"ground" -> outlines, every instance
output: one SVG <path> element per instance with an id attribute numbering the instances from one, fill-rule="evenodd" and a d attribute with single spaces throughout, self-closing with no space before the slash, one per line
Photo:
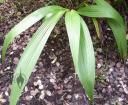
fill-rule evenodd
<path id="1" fill-rule="evenodd" d="M 93 41 L 95 50 L 96 62 L 96 80 L 94 96 L 94 102 L 91 103 L 86 96 L 86 94 L 75 72 L 73 63 L 70 51 L 68 39 L 64 24 L 62 19 L 59 24 L 57 24 L 48 41 L 29 80 L 29 82 L 25 88 L 23 94 L 18 103 L 18 105 L 128 105 L 128 60 L 122 60 L 119 56 L 117 50 L 116 44 L 111 32 L 107 25 L 103 25 L 103 21 L 101 24 L 103 29 L 103 37 L 102 42 L 96 37 L 93 26 L 89 19 L 85 19 L 88 23 Z M 9 105 L 9 97 L 12 79 L 15 68 L 24 49 L 27 43 L 30 39 L 32 35 L 36 30 L 41 23 L 39 22 L 33 26 L 23 33 L 13 42 L 7 52 L 6 60 L 4 64 L 0 63 L 0 105 Z M 34 3 L 29 1 L 25 4 L 26 3 L 19 4 L 19 2 L 15 2 L 12 0 L 10 2 L 0 5 L 0 55 L 1 53 L 4 37 L 9 30 L 25 16 L 45 4 L 46 0 L 35 1 Z M 31 7 L 29 6 L 31 3 Z M 1 59 L 1 54 L 0 57 Z"/>

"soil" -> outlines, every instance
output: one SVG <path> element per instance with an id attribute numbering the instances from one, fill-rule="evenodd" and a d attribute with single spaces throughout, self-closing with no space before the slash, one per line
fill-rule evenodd
<path id="1" fill-rule="evenodd" d="M 87 21 L 92 37 L 93 42 L 94 44 L 96 60 L 96 80 L 94 96 L 94 102 L 91 103 L 86 96 L 85 92 L 75 72 L 75 71 L 70 51 L 68 39 L 63 19 L 56 26 L 51 35 L 42 53 L 25 89 L 17 105 L 128 105 L 128 59 L 124 61 L 120 59 L 117 51 L 117 47 L 111 31 L 108 27 L 104 21 L 101 21 L 101 25 L 103 30 L 103 38 L 101 42 L 97 37 L 94 28 L 90 19 L 84 19 Z M 9 97 L 11 85 L 12 80 L 14 71 L 22 53 L 27 43 L 30 39 L 32 35 L 40 25 L 42 23 L 38 21 L 38 23 L 34 25 L 26 31 L 21 34 L 10 46 L 7 52 L 5 64 L 0 63 L 0 105 L 9 105 Z M 9 30 L 16 24 L 25 16 L 40 7 L 44 6 L 44 5 L 50 1 L 44 0 L 30 1 L 30 0 L 26 3 L 21 3 L 11 0 L 6 3 L 0 5 L 0 60 L 1 58 L 1 53 L 4 37 Z M 128 23 L 127 18 L 128 20 L 127 10 L 120 13 L 122 13 L 125 17 L 127 23 Z M 30 6 L 31 3 L 31 8 Z"/>

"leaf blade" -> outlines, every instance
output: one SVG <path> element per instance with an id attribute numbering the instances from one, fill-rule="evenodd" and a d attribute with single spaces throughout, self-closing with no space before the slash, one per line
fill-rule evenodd
<path id="1" fill-rule="evenodd" d="M 121 57 L 123 58 L 127 57 L 127 43 L 126 39 L 125 35 L 126 37 L 125 25 L 123 19 L 119 13 L 112 7 L 106 2 L 103 0 L 96 0 L 97 5 L 88 6 L 83 8 L 78 9 L 79 14 L 84 15 L 82 16 L 96 17 L 101 18 L 99 17 L 107 18 L 108 23 L 112 30 L 117 43 L 118 49 L 119 52 Z"/>
<path id="2" fill-rule="evenodd" d="M 51 13 L 53 14 L 58 12 L 59 11 L 64 9 L 64 8 L 57 6 L 47 6 L 49 7 L 44 7 L 37 10 L 29 15 L 25 18 L 19 23 L 15 26 L 14 25 L 14 29 L 13 27 L 9 33 L 8 32 L 5 38 L 2 50 L 2 60 L 3 62 L 5 58 L 5 54 L 7 49 L 9 45 L 14 39 L 14 38 L 27 29 L 35 23 L 41 19 L 48 14 Z"/>
<path id="3" fill-rule="evenodd" d="M 97 20 L 95 19 L 97 18 L 92 18 L 93 23 L 95 27 L 97 36 L 100 40 L 101 38 L 101 33 L 99 24 Z"/>
<path id="4" fill-rule="evenodd" d="M 87 27 L 83 21 L 78 15 L 75 11 L 71 11 L 66 14 L 65 19 L 66 27 L 69 39 L 71 52 L 72 54 L 74 64 L 76 72 L 77 73 L 81 83 L 86 91 L 87 94 L 92 101 L 93 98 L 93 93 L 95 77 L 95 60 L 94 53 L 90 36 L 89 36 L 89 32 Z M 83 32 L 82 34 L 81 29 L 82 27 Z M 90 54 L 87 53 L 89 52 Z M 85 40 L 86 38 L 86 42 Z M 82 43 L 82 47 L 81 45 Z M 90 61 L 91 59 L 91 63 Z M 89 41 L 88 39 L 89 38 Z"/>
<path id="5" fill-rule="evenodd" d="M 39 57 L 50 34 L 57 22 L 64 13 L 66 11 L 61 11 L 59 12 L 52 17 L 47 20 L 45 20 L 45 21 L 40 27 L 35 34 L 29 43 L 25 50 L 17 67 L 14 75 L 13 83 L 12 88 L 10 101 L 10 105 L 16 105 L 16 103 L 21 94 L 22 90 L 23 92 L 24 87 L 26 84 L 35 65 Z M 18 83 L 14 81 L 16 80 L 14 79 L 17 79 L 17 75 L 20 75 L 18 74 L 22 74 L 24 75 L 23 78 L 25 75 L 24 81 L 21 88 L 19 88 Z"/>
<path id="6" fill-rule="evenodd" d="M 77 11 L 72 10 L 68 12 L 67 12 L 65 16 L 65 22 L 68 35 L 70 47 L 73 59 L 75 65 L 78 65 L 78 60 L 79 50 L 78 52 L 79 46 L 80 32 L 80 16 L 75 12 Z"/>
<path id="7" fill-rule="evenodd" d="M 93 100 L 94 85 L 95 83 L 95 59 L 93 46 L 90 35 L 88 28 L 83 19 L 81 17 L 81 33 L 80 42 L 79 57 L 79 68 L 78 72 L 79 72 L 78 74 L 80 75 L 78 75 L 83 86 L 86 91 L 87 94 L 91 101 L 92 100 Z"/>

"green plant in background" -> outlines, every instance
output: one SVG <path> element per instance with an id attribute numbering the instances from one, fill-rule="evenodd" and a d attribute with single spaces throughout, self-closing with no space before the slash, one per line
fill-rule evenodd
<path id="1" fill-rule="evenodd" d="M 0 0 L 0 3 L 4 3 L 6 1 L 4 0 Z"/>
<path id="2" fill-rule="evenodd" d="M 126 35 L 124 22 L 122 18 L 119 13 L 106 2 L 107 1 L 101 0 L 95 0 L 95 4 L 87 5 L 76 10 L 69 10 L 69 9 L 58 6 L 49 6 L 41 8 L 32 13 L 25 18 L 19 23 L 9 32 L 5 38 L 2 53 L 2 59 L 4 63 L 5 55 L 6 51 L 9 45 L 14 39 L 16 37 L 21 33 L 30 27 L 35 23 L 40 20 L 44 18 L 43 22 L 42 24 L 34 34 L 23 53 L 15 71 L 12 84 L 10 100 L 10 105 L 16 105 L 16 104 L 20 97 L 24 88 L 27 83 L 30 76 L 45 45 L 54 27 L 61 17 L 65 14 L 65 22 L 68 35 L 69 39 L 70 47 L 76 72 L 86 92 L 89 99 L 93 101 L 93 95 L 95 80 L 95 59 L 93 46 L 89 31 L 87 26 L 85 22 L 82 18 L 81 16 L 85 16 L 90 17 L 95 19 L 98 18 L 106 18 L 106 19 L 114 34 L 118 47 L 119 52 L 121 57 L 124 58 L 127 56 L 127 47 L 125 35 Z"/>

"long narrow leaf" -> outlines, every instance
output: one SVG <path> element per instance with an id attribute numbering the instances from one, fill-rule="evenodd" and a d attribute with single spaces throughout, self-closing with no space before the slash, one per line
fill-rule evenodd
<path id="1" fill-rule="evenodd" d="M 79 65 L 78 64 L 78 59 L 79 51 L 79 47 L 80 33 L 80 17 L 76 11 L 72 10 L 68 12 L 67 12 L 65 16 L 65 22 L 68 35 L 69 39 L 70 47 L 73 59 L 75 66 Z"/>
<path id="2" fill-rule="evenodd" d="M 78 75 L 82 84 L 85 89 L 87 94 L 91 101 L 92 100 L 93 100 L 94 85 L 95 83 L 95 59 L 93 46 L 89 31 L 87 26 L 82 18 L 81 19 L 81 31 L 80 42 L 79 57 L 79 67 L 77 71 L 78 73 Z"/>
<path id="3" fill-rule="evenodd" d="M 76 12 L 72 10 L 73 11 L 68 12 L 65 17 L 65 21 L 68 34 L 70 45 L 71 50 L 74 63 L 75 68 L 79 78 L 82 84 L 85 89 L 87 94 L 92 101 L 93 97 L 93 94 L 95 74 L 95 60 L 94 53 L 90 36 L 89 32 L 87 27 L 83 21 L 80 17 Z"/>
<path id="4" fill-rule="evenodd" d="M 30 27 L 35 23 L 41 19 L 45 16 L 50 13 L 53 14 L 58 12 L 59 11 L 64 9 L 64 8 L 57 6 L 47 6 L 49 7 L 44 7 L 37 10 L 29 15 L 25 18 L 13 28 L 12 29 L 6 36 L 4 42 L 2 53 L 2 60 L 3 62 L 5 58 L 5 54 L 7 49 L 9 45 L 14 39 L 14 38 L 24 31 Z"/>
<path id="5" fill-rule="evenodd" d="M 63 11 L 60 11 L 54 15 L 50 18 L 46 19 L 44 23 L 43 23 L 34 35 L 28 45 L 24 52 L 18 65 L 15 72 L 12 86 L 11 96 L 10 101 L 10 105 L 16 105 L 17 102 L 29 78 L 36 63 L 39 57 L 50 34 L 57 22 L 63 14 L 64 14 L 65 10 L 61 10 Z"/>
<path id="6" fill-rule="evenodd" d="M 92 20 L 96 30 L 96 33 L 99 39 L 101 39 L 101 36 L 99 24 L 96 18 L 92 18 Z"/>
<path id="7" fill-rule="evenodd" d="M 119 13 L 106 2 L 103 0 L 97 0 L 95 1 L 97 4 L 98 5 L 88 6 L 81 8 L 78 10 L 79 14 L 84 15 L 82 16 L 97 17 L 102 17 L 107 18 L 108 23 L 110 26 L 114 34 L 118 47 L 119 52 L 121 56 L 121 57 L 125 58 L 127 55 L 127 42 L 125 37 L 126 37 L 125 29 L 125 25 L 123 20 Z"/>

